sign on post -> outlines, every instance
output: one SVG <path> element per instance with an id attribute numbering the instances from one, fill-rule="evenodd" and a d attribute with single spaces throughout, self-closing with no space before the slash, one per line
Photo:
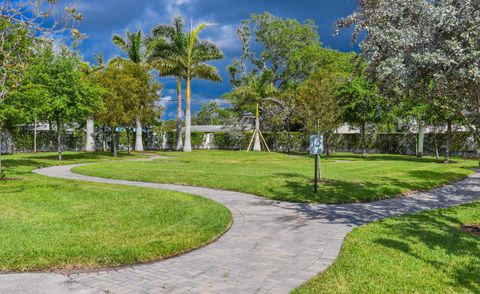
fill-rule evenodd
<path id="1" fill-rule="evenodd" d="M 310 153 L 311 155 L 315 155 L 315 162 L 314 183 L 314 191 L 316 195 L 318 191 L 318 183 L 319 175 L 320 167 L 319 169 L 320 161 L 320 154 L 322 154 L 324 150 L 324 139 L 322 135 L 313 135 L 311 136 L 310 137 Z"/>
<path id="2" fill-rule="evenodd" d="M 324 151 L 324 139 L 322 135 L 313 135 L 311 136 L 310 137 L 310 154 L 313 155 L 319 155 L 323 153 Z"/>

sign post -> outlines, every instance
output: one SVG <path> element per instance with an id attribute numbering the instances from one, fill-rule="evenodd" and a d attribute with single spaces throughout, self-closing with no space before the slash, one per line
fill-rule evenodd
<path id="1" fill-rule="evenodd" d="M 310 154 L 315 156 L 315 161 L 314 182 L 314 191 L 316 195 L 318 192 L 318 185 L 319 175 L 321 178 L 320 171 L 320 154 L 323 153 L 324 149 L 323 142 L 323 136 L 321 135 L 314 135 L 310 136 Z"/>

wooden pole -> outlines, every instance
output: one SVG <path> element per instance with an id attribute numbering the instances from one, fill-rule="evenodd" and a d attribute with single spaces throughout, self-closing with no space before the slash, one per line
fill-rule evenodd
<path id="1" fill-rule="evenodd" d="M 268 152 L 270 153 L 270 150 L 266 142 L 266 140 L 265 140 L 261 131 L 259 131 L 260 136 L 263 141 L 264 144 Z"/>
<path id="2" fill-rule="evenodd" d="M 256 131 L 258 130 L 256 130 L 254 131 L 249 144 L 247 148 L 247 152 L 249 152 L 255 136 L 256 135 Z"/>
<path id="3" fill-rule="evenodd" d="M 318 183 L 319 161 L 319 156 L 317 153 L 315 156 L 315 164 L 314 181 L 314 193 L 317 194 L 318 192 Z"/>

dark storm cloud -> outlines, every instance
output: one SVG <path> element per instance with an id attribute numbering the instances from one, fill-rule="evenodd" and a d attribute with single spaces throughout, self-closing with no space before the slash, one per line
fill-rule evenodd
<path id="1" fill-rule="evenodd" d="M 350 32 L 343 32 L 338 36 L 334 36 L 334 24 L 337 19 L 351 13 L 355 8 L 355 0 L 261 0 L 131 0 L 90 0 L 86 1 L 77 1 L 77 7 L 84 13 L 85 17 L 80 29 L 90 37 L 82 43 L 81 50 L 87 60 L 93 60 L 94 53 L 103 52 L 106 58 L 111 58 L 122 53 L 111 44 L 111 35 L 115 33 L 123 35 L 126 29 L 131 31 L 141 29 L 147 34 L 156 23 L 169 23 L 174 15 L 182 15 L 188 24 L 192 19 L 194 23 L 205 22 L 214 24 L 202 33 L 201 37 L 215 41 L 221 46 L 226 56 L 224 60 L 214 63 L 219 69 L 225 81 L 222 85 L 203 81 L 193 82 L 196 102 L 193 108 L 198 109 L 202 104 L 211 101 L 217 101 L 220 96 L 230 89 L 226 68 L 233 58 L 240 54 L 240 44 L 236 36 L 235 31 L 241 20 L 248 18 L 252 13 L 261 13 L 267 11 L 277 16 L 285 18 L 297 18 L 300 22 L 310 18 L 317 24 L 322 44 L 326 47 L 332 48 L 342 51 L 351 51 L 357 49 L 351 45 Z M 170 79 L 161 79 L 165 86 L 162 96 L 174 96 L 175 83 Z M 172 117 L 174 103 L 166 101 L 168 119 Z"/>

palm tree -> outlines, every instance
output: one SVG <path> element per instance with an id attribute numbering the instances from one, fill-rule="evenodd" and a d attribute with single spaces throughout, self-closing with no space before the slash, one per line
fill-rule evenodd
<path id="1" fill-rule="evenodd" d="M 185 140 L 183 148 L 183 152 L 191 152 L 191 82 L 194 78 L 198 78 L 216 82 L 221 82 L 222 80 L 216 68 L 205 63 L 212 60 L 218 60 L 223 58 L 223 54 L 220 48 L 214 43 L 209 41 L 199 40 L 198 36 L 201 31 L 206 28 L 206 24 L 201 24 L 177 40 L 176 41 L 184 43 L 175 48 L 182 50 L 174 50 L 164 42 L 157 43 L 157 58 L 155 62 L 155 66 L 159 71 L 164 73 L 175 74 L 185 79 L 186 83 L 185 136 Z"/>
<path id="2" fill-rule="evenodd" d="M 176 140 L 176 150 L 179 151 L 183 149 L 182 134 L 182 118 L 183 114 L 182 103 L 182 80 L 185 79 L 185 74 L 180 63 L 175 62 L 177 57 L 186 56 L 187 34 L 183 31 L 184 23 L 182 17 L 175 17 L 172 24 L 168 25 L 164 24 L 160 24 L 153 28 L 151 36 L 147 38 L 147 46 L 150 52 L 148 59 L 154 68 L 156 64 L 159 65 L 158 71 L 160 76 L 172 76 L 176 78 L 177 82 L 177 94 L 176 105 L 177 103 L 176 120 L 177 137 Z M 171 66 L 161 66 L 167 63 Z"/>
<path id="3" fill-rule="evenodd" d="M 230 92 L 223 96 L 231 101 L 236 105 L 249 107 L 247 108 L 255 107 L 255 116 L 256 120 L 255 125 L 255 130 L 252 139 L 254 142 L 253 151 L 261 151 L 261 144 L 260 137 L 262 136 L 260 128 L 260 105 L 267 100 L 273 100 L 273 96 L 277 96 L 278 92 L 274 85 L 270 80 L 268 75 L 264 74 L 260 76 L 254 75 L 247 75 L 242 78 L 241 84 L 238 85 Z M 264 142 L 267 149 L 266 142 Z M 248 149 L 250 149 L 249 145 Z"/>
<path id="4" fill-rule="evenodd" d="M 223 53 L 219 47 L 215 43 L 208 41 L 202 41 L 198 39 L 198 36 L 201 31 L 206 28 L 206 24 L 201 24 L 190 31 L 187 42 L 187 55 L 185 67 L 186 71 L 186 120 L 185 139 L 184 152 L 191 152 L 191 83 L 192 79 L 197 78 L 203 79 L 216 82 L 221 82 L 222 80 L 216 68 L 205 63 L 212 60 L 219 60 L 223 58 Z"/>
<path id="5" fill-rule="evenodd" d="M 110 62 L 116 64 L 121 65 L 121 63 L 127 61 L 132 62 L 136 64 L 145 64 L 146 55 L 144 45 L 143 34 L 141 30 L 135 33 L 126 32 L 126 39 L 120 36 L 115 34 L 112 37 L 112 42 L 121 50 L 127 55 L 128 59 L 124 59 L 119 57 L 116 57 Z M 136 127 L 135 151 L 144 152 L 143 143 L 143 137 L 142 139 L 143 128 L 140 114 L 141 110 L 135 119 Z"/>

